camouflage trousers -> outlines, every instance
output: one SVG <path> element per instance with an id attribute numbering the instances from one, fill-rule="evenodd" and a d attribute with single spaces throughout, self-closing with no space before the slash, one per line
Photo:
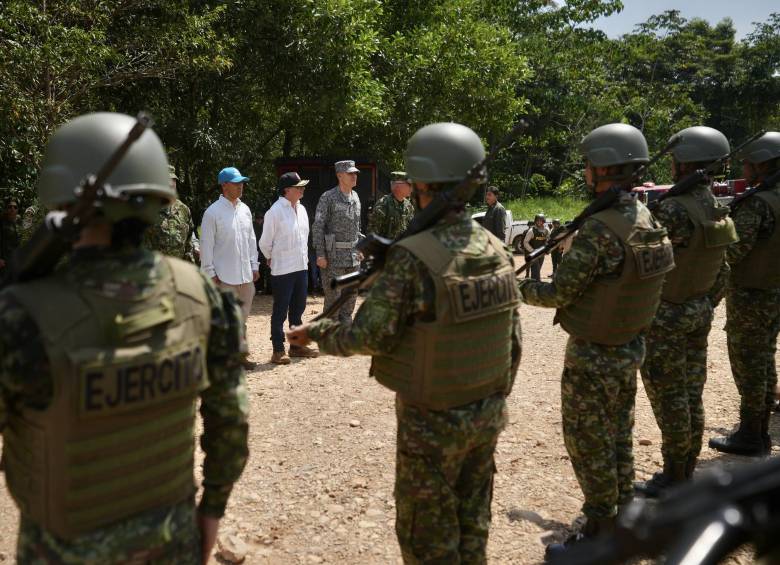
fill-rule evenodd
<path id="1" fill-rule="evenodd" d="M 625 345 L 615 346 L 600 345 L 570 336 L 567 344 L 561 386 L 562 414 L 564 442 L 584 498 L 583 513 L 590 519 L 608 518 L 616 515 L 617 507 L 633 499 L 634 466 L 632 444 L 636 387 L 636 374 L 645 353 L 644 339 L 640 336 Z"/>
<path id="2" fill-rule="evenodd" d="M 713 308 L 709 298 L 705 296 L 678 304 L 662 301 L 652 325 L 645 336 L 646 356 L 641 371 L 644 386 L 662 435 L 662 454 L 665 462 L 679 462 L 684 464 L 698 456 L 701 450 L 704 425 L 704 411 L 702 396 L 707 374 L 706 364 L 708 339 L 713 317 Z"/>
<path id="3" fill-rule="evenodd" d="M 331 288 L 331 281 L 339 276 L 347 274 L 355 271 L 358 267 L 328 267 L 321 270 L 321 277 L 324 293 L 324 308 L 325 310 L 340 297 L 341 291 L 335 290 Z M 351 296 L 339 309 L 337 314 L 331 317 L 348 327 L 352 324 L 352 316 L 356 303 L 357 297 L 357 293 L 352 291 Z"/>
<path id="4" fill-rule="evenodd" d="M 59 539 L 22 515 L 17 544 L 17 562 L 21 565 L 46 565 L 54 563 L 69 565 L 200 565 L 202 561 L 199 530 L 196 525 L 194 501 L 190 500 L 172 507 L 146 512 L 119 523 L 96 530 L 68 541 Z"/>
<path id="5" fill-rule="evenodd" d="M 729 286 L 726 297 L 727 315 L 726 331 L 729 356 L 733 376 L 741 398 L 740 413 L 741 419 L 766 418 L 774 402 L 774 391 L 777 380 L 775 357 L 780 326 L 780 289 L 761 290 L 757 289 L 743 289 Z"/>
<path id="6" fill-rule="evenodd" d="M 495 472 L 494 453 L 498 437 L 506 423 L 506 405 L 503 395 L 496 395 L 451 410 L 429 411 L 406 405 L 399 399 L 396 404 L 398 421 L 395 492 L 396 506 L 396 532 L 404 562 L 408 564 L 431 564 L 486 563 L 486 549 L 491 516 L 493 477 Z"/>

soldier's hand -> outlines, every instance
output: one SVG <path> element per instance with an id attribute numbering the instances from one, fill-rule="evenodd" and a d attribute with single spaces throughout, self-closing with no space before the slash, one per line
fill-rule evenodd
<path id="1" fill-rule="evenodd" d="M 198 514 L 197 520 L 199 529 L 201 536 L 201 546 L 202 564 L 207 565 L 216 542 L 220 519 L 209 516 Z"/>
<path id="2" fill-rule="evenodd" d="M 311 340 L 308 334 L 308 324 L 304 324 L 290 329 L 286 334 L 289 344 L 295 346 L 305 346 L 311 342 Z"/>
<path id="3" fill-rule="evenodd" d="M 324 257 L 317 257 L 316 264 L 318 267 L 323 268 L 327 268 L 328 262 L 326 258 Z"/>

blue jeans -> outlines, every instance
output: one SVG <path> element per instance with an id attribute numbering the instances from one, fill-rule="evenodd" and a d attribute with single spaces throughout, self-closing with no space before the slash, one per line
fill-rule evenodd
<path id="1" fill-rule="evenodd" d="M 271 319 L 271 339 L 274 352 L 284 351 L 284 321 L 289 318 L 289 326 L 302 325 L 302 315 L 306 307 L 308 274 L 307 269 L 282 275 L 271 276 L 271 282 L 273 298 L 273 305 Z"/>

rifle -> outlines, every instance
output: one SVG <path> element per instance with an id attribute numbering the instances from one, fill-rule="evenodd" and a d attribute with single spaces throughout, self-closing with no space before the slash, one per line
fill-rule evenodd
<path id="1" fill-rule="evenodd" d="M 780 169 L 779 169 L 768 177 L 767 177 L 760 183 L 741 194 L 737 196 L 728 204 L 732 211 L 735 211 L 737 205 L 758 192 L 762 192 L 770 189 L 774 187 L 774 185 L 780 182 Z"/>
<path id="2" fill-rule="evenodd" d="M 619 186 L 613 186 L 603 192 L 592 202 L 554 238 L 550 238 L 543 247 L 536 249 L 526 257 L 525 263 L 514 272 L 517 276 L 529 270 L 532 263 L 538 260 L 553 250 L 576 232 L 588 217 L 611 207 L 623 191 Z M 633 183 L 638 179 L 654 164 L 675 146 L 682 141 L 682 137 L 674 136 L 667 145 L 647 162 L 634 171 L 629 182 Z"/>
<path id="3" fill-rule="evenodd" d="M 122 197 L 104 184 L 124 157 L 130 148 L 153 123 L 151 117 L 144 112 L 140 112 L 134 125 L 123 142 L 110 156 L 96 175 L 88 175 L 74 191 L 76 202 L 66 211 L 54 211 L 47 214 L 44 220 L 26 244 L 15 251 L 8 279 L 4 284 L 28 281 L 42 277 L 52 272 L 61 258 L 70 250 L 71 245 L 78 237 L 81 231 L 96 215 L 103 200 Z"/>
<path id="4" fill-rule="evenodd" d="M 766 130 L 761 130 L 750 137 L 741 144 L 726 155 L 711 162 L 703 169 L 699 169 L 690 174 L 672 186 L 669 191 L 663 194 L 648 206 L 653 212 L 660 203 L 667 198 L 682 195 L 688 192 L 710 175 L 715 172 L 735 154 L 742 150 L 747 145 L 765 134 Z"/>
<path id="5" fill-rule="evenodd" d="M 356 247 L 366 258 L 357 271 L 337 277 L 331 282 L 331 288 L 341 290 L 340 296 L 332 305 L 311 321 L 315 321 L 332 316 L 358 289 L 367 287 L 375 281 L 384 266 L 385 260 L 390 247 L 399 241 L 428 229 L 441 219 L 451 208 L 464 204 L 469 197 L 474 184 L 483 184 L 487 178 L 487 167 L 505 147 L 509 146 L 517 135 L 529 126 L 522 118 L 497 146 L 489 152 L 484 159 L 472 166 L 461 181 L 452 190 L 436 192 L 430 204 L 416 213 L 406 230 L 394 240 L 374 234 L 370 234 L 358 243 Z"/>
<path id="6" fill-rule="evenodd" d="M 733 550 L 746 543 L 755 543 L 759 553 L 780 548 L 776 533 L 780 522 L 780 459 L 775 458 L 763 462 L 735 467 L 730 469 L 716 468 L 697 480 L 671 489 L 657 504 L 642 498 L 635 500 L 619 515 L 615 532 L 572 547 L 563 555 L 550 561 L 554 564 L 583 565 L 604 565 L 631 562 L 638 557 L 657 557 L 663 554 L 666 565 L 707 565 L 719 563 Z"/>

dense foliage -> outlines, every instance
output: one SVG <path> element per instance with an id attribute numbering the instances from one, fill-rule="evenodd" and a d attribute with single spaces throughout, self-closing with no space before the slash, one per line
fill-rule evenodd
<path id="1" fill-rule="evenodd" d="M 780 13 L 774 13 L 738 42 L 730 19 L 713 26 L 702 20 L 686 20 L 676 10 L 662 13 L 637 26 L 634 32 L 613 40 L 591 27 L 594 20 L 622 8 L 620 0 L 570 0 L 564 4 L 541 0 L 244 0 L 235 3 L 200 0 L 6 0 L 0 4 L 0 185 L 10 186 L 25 203 L 31 202 L 42 149 L 54 129 L 68 118 L 92 110 L 151 111 L 181 180 L 182 197 L 198 211 L 213 197 L 215 172 L 230 163 L 253 177 L 252 190 L 272 185 L 273 160 L 279 157 L 355 154 L 374 158 L 389 170 L 399 167 L 406 138 L 417 128 L 432 121 L 455 120 L 473 127 L 490 144 L 497 142 L 520 116 L 527 116 L 533 127 L 493 167 L 493 180 L 510 196 L 576 195 L 581 189 L 579 138 L 593 127 L 611 121 L 627 121 L 643 130 L 652 148 L 659 148 L 674 131 L 697 123 L 719 128 L 735 143 L 755 129 L 780 129 Z M 658 181 L 668 180 L 668 165 L 660 164 L 653 173 Z"/>

